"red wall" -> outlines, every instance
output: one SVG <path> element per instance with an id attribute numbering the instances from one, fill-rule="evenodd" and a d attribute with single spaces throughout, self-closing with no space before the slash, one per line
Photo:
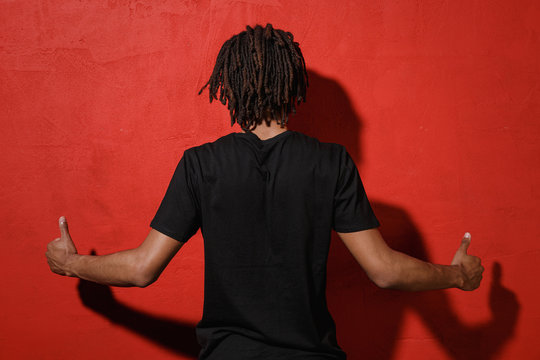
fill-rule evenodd
<path id="1" fill-rule="evenodd" d="M 336 237 L 329 262 L 328 300 L 338 326 L 338 339 L 352 359 L 539 359 L 540 349 L 536 338 L 540 327 L 538 279 L 539 249 L 538 173 L 540 97 L 540 7 L 538 1 L 290 1 L 148 1 L 0 1 L 0 136 L 1 234 L 2 294 L 0 298 L 0 359 L 188 358 L 197 351 L 192 328 L 201 315 L 203 294 L 203 248 L 199 233 L 183 248 L 155 285 L 145 289 L 111 289 L 82 283 L 50 274 L 44 256 L 46 243 L 58 236 L 57 217 L 67 215 L 72 236 L 81 253 L 105 253 L 137 246 L 144 238 L 182 150 L 240 129 L 230 128 L 227 112 L 220 104 L 208 105 L 208 97 L 196 94 L 208 78 L 221 43 L 250 24 L 271 22 L 276 27 L 291 31 L 301 45 L 311 74 L 308 101 L 291 120 L 291 127 L 327 141 L 344 143 L 356 160 L 385 238 L 393 247 L 438 263 L 449 263 L 464 231 L 473 233 L 471 252 L 482 257 L 487 270 L 480 290 L 470 293 L 453 290 L 413 294 L 379 289 L 372 285 Z"/>

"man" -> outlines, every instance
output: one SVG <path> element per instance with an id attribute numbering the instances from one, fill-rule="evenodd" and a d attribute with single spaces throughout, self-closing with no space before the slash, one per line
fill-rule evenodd
<path id="1" fill-rule="evenodd" d="M 221 102 L 228 105 L 232 123 L 238 123 L 245 132 L 228 134 L 215 141 L 186 150 L 175 171 L 163 200 L 152 222 L 148 237 L 137 248 L 102 256 L 79 256 L 69 234 L 65 217 L 60 218 L 61 237 L 49 243 L 46 255 L 52 272 L 116 286 L 147 286 L 155 281 L 171 259 L 196 231 L 201 227 L 205 248 L 205 299 L 202 319 L 197 326 L 197 336 L 202 348 L 199 359 L 345 359 L 345 354 L 337 344 L 334 321 L 328 311 L 325 296 L 326 264 L 332 228 L 336 231 L 367 274 L 379 287 L 408 290 L 425 290 L 455 287 L 471 291 L 480 285 L 483 269 L 478 258 L 467 254 L 471 236 L 466 234 L 450 265 L 437 265 L 421 261 L 388 248 L 378 230 L 379 223 L 370 206 L 355 164 L 343 146 L 319 141 L 304 134 L 287 129 L 288 114 L 304 99 L 308 82 L 305 64 L 301 51 L 292 34 L 274 28 L 269 24 L 264 28 L 258 25 L 234 36 L 225 42 L 218 55 L 213 73 L 201 92 L 208 86 L 211 101 L 219 96 Z"/>

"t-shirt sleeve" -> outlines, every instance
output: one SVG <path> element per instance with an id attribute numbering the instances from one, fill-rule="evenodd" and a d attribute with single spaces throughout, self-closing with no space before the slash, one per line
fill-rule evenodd
<path id="1" fill-rule="evenodd" d="M 177 165 L 164 197 L 150 225 L 154 229 L 164 234 L 181 242 L 186 242 L 196 233 L 200 226 L 200 212 L 197 198 L 195 174 L 187 150 Z"/>
<path id="2" fill-rule="evenodd" d="M 364 230 L 377 227 L 380 225 L 371 207 L 356 166 L 354 162 L 344 147 L 341 147 L 339 176 L 334 197 L 334 208 L 333 229 L 339 232 L 352 232 Z"/>

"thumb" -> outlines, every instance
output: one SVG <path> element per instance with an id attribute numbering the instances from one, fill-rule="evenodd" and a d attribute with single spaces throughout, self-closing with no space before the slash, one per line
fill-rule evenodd
<path id="1" fill-rule="evenodd" d="M 467 254 L 467 251 L 469 246 L 471 242 L 471 234 L 468 232 L 466 232 L 463 237 L 461 243 L 460 248 L 459 246 L 458 252 L 463 252 L 461 253 Z"/>
<path id="2" fill-rule="evenodd" d="M 59 219 L 59 224 L 61 236 L 62 239 L 67 239 L 71 240 L 71 236 L 70 236 L 67 222 L 66 218 L 63 216 L 62 215 Z"/>

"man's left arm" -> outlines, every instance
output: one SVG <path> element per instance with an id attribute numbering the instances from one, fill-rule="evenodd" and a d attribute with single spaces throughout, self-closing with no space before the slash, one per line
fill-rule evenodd
<path id="1" fill-rule="evenodd" d="M 59 222 L 61 237 L 48 243 L 46 255 L 48 263 L 52 272 L 62 275 L 80 278 L 102 284 L 114 286 L 129 286 L 146 287 L 155 281 L 184 243 L 176 240 L 152 228 L 147 237 L 137 248 L 125 250 L 106 255 L 97 256 L 91 255 L 79 255 L 71 238 L 65 217 L 60 217 Z"/>

